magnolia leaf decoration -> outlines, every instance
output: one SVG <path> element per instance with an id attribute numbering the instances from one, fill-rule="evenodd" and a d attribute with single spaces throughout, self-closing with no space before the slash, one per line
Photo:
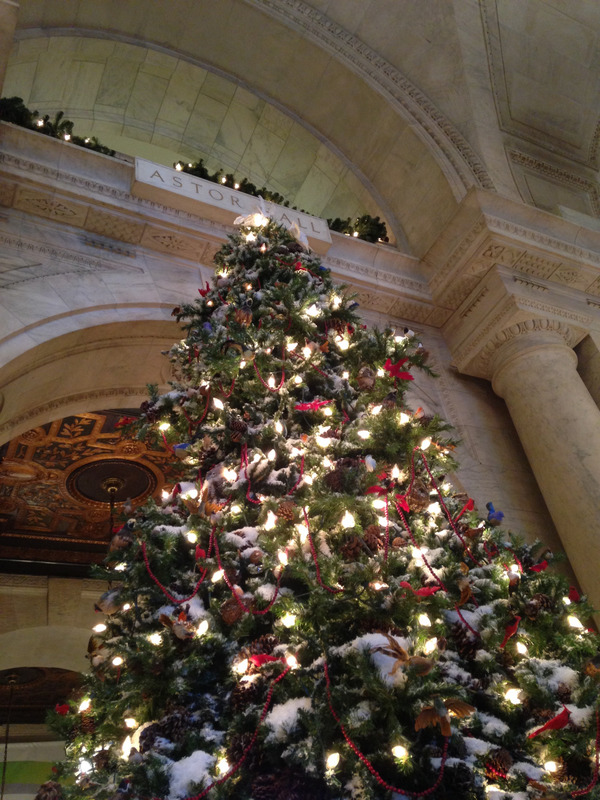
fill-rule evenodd
<path id="1" fill-rule="evenodd" d="M 430 726 L 438 725 L 443 736 L 450 737 L 451 733 L 450 719 L 450 715 L 460 718 L 464 718 L 475 711 L 475 707 L 458 698 L 451 698 L 444 700 L 436 698 L 434 705 L 424 708 L 418 716 L 415 722 L 415 730 L 417 731 Z"/>
<path id="2" fill-rule="evenodd" d="M 419 656 L 410 656 L 407 652 L 396 640 L 396 639 L 388 634 L 383 634 L 388 641 L 389 646 L 379 646 L 371 648 L 371 652 L 380 652 L 394 659 L 394 663 L 389 673 L 393 677 L 400 668 L 406 665 L 419 676 L 425 676 L 432 670 L 434 663 L 432 660 Z"/>

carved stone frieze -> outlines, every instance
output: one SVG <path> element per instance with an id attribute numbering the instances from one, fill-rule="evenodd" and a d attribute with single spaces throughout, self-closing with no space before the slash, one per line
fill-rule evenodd
<path id="1" fill-rule="evenodd" d="M 95 208 L 90 208 L 87 215 L 85 225 L 86 230 L 97 234 L 132 244 L 139 244 L 144 231 L 144 225 L 128 218 L 123 217 L 101 211 Z"/>
<path id="2" fill-rule="evenodd" d="M 555 334 L 563 340 L 567 346 L 572 347 L 576 344 L 580 337 L 580 333 L 560 321 L 541 318 L 535 318 L 516 323 L 505 328 L 495 334 L 482 350 L 479 357 L 480 366 L 489 371 L 492 360 L 495 354 L 501 347 L 515 338 L 525 336 L 532 333 L 542 332 Z"/>
<path id="3" fill-rule="evenodd" d="M 14 207 L 33 214 L 50 219 L 56 219 L 78 227 L 83 226 L 87 212 L 87 207 L 83 205 L 64 198 L 58 198 L 52 194 L 21 187 L 17 191 L 13 203 Z"/>
<path id="4" fill-rule="evenodd" d="M 522 286 L 537 292 L 548 292 L 548 287 L 538 283 L 515 276 L 513 276 L 513 281 L 520 286 Z"/>
<path id="5" fill-rule="evenodd" d="M 16 190 L 17 186 L 15 183 L 4 181 L 0 181 L 0 206 L 11 207 L 13 203 Z"/>

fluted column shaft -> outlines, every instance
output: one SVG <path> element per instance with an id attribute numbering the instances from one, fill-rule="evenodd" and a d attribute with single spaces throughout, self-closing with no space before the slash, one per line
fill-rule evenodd
<path id="1" fill-rule="evenodd" d="M 2 90 L 8 61 L 12 48 L 14 39 L 14 35 L 16 27 L 19 4 L 16 0 L 0 0 L 0 97 L 3 93 Z"/>
<path id="2" fill-rule="evenodd" d="M 532 331 L 504 343 L 495 354 L 492 366 L 494 391 L 504 398 L 530 464 L 570 561 L 584 591 L 596 607 L 600 609 L 600 412 L 577 372 L 575 354 L 559 335 L 550 331 Z"/>

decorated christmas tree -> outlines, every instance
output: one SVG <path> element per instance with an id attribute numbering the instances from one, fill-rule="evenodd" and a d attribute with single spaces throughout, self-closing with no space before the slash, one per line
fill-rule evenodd
<path id="1" fill-rule="evenodd" d="M 449 482 L 455 445 L 447 424 L 407 405 L 406 390 L 416 369 L 428 370 L 426 351 L 411 331 L 371 330 L 360 323 L 352 297 L 333 281 L 316 256 L 288 231 L 258 213 L 239 221 L 239 232 L 217 253 L 215 278 L 194 301 L 173 310 L 186 334 L 169 352 L 174 377 L 168 394 L 153 389 L 135 429 L 138 436 L 165 442 L 182 474 L 160 504 L 148 503 L 115 534 L 102 572 L 109 586 L 97 604 L 104 617 L 89 642 L 90 673 L 84 695 L 57 709 L 54 722 L 67 741 L 67 757 L 58 770 L 65 798 L 293 800 L 389 800 L 393 798 L 506 798 L 598 797 L 598 638 L 585 627 L 591 610 L 579 594 L 548 567 L 553 555 L 519 541 L 501 528 L 502 514 L 490 504 L 481 520 L 468 496 L 456 493 Z"/>

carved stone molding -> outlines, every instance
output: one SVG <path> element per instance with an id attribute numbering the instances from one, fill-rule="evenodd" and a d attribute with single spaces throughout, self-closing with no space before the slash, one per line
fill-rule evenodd
<path id="1" fill-rule="evenodd" d="M 417 134 L 430 145 L 431 151 L 449 180 L 457 197 L 463 197 L 465 189 L 473 185 L 493 189 L 493 183 L 483 164 L 469 144 L 452 124 L 419 89 L 389 62 L 359 39 L 323 14 L 301 0 L 247 0 L 253 5 L 282 20 L 292 28 L 300 29 L 304 35 L 316 42 L 348 65 L 379 92 L 384 94 L 392 103 L 412 124 Z"/>
<path id="2" fill-rule="evenodd" d="M 505 345 L 512 340 L 535 333 L 545 333 L 556 334 L 557 339 L 562 339 L 567 346 L 572 348 L 580 338 L 580 333 L 572 329 L 562 322 L 550 319 L 535 318 L 513 324 L 496 333 L 493 337 L 481 351 L 479 359 L 482 367 L 491 373 L 492 362 L 497 352 Z"/>

